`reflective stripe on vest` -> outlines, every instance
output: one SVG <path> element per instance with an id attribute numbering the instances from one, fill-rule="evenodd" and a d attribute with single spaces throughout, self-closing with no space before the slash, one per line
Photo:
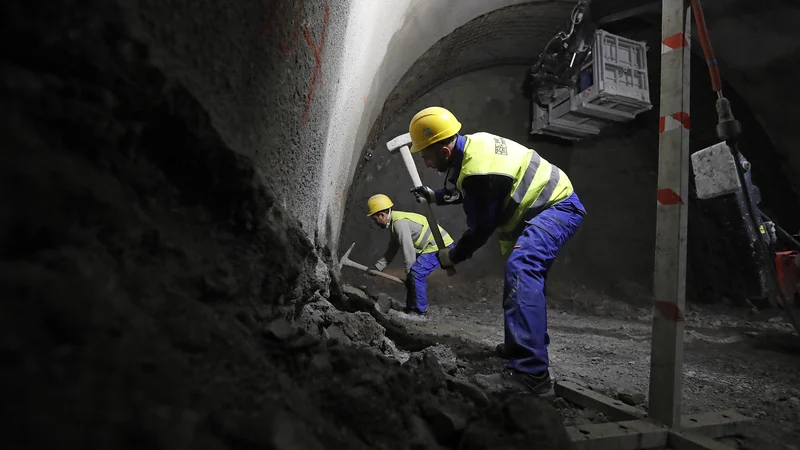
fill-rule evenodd
<path id="1" fill-rule="evenodd" d="M 394 232 L 394 225 L 397 220 L 408 220 L 422 226 L 422 230 L 419 235 L 414 241 L 414 246 L 418 253 L 430 253 L 438 250 L 433 237 L 432 232 L 428 224 L 426 217 L 420 214 L 400 211 L 392 211 L 391 215 L 392 227 L 392 232 Z M 454 242 L 447 232 L 439 225 L 439 229 L 446 247 Z"/>
<path id="2" fill-rule="evenodd" d="M 514 179 L 512 193 L 506 200 L 499 218 L 497 230 L 499 234 L 501 251 L 504 255 L 513 248 L 514 242 L 524 227 L 526 221 L 534 217 L 546 208 L 568 197 L 574 192 L 569 179 L 559 168 L 545 160 L 536 152 L 510 140 L 487 133 L 477 133 L 468 136 L 460 175 L 456 185 L 463 193 L 462 184 L 464 179 L 472 175 L 483 175 L 492 174 L 505 175 Z"/>

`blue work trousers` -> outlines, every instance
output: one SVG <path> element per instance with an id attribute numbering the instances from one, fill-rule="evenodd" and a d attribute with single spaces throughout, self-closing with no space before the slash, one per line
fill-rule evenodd
<path id="1" fill-rule="evenodd" d="M 426 280 L 427 276 L 441 266 L 435 252 L 419 254 L 406 277 L 407 296 L 406 303 L 406 307 L 410 309 L 415 309 L 423 313 L 427 311 L 427 287 Z M 452 248 L 453 244 L 447 247 Z"/>
<path id="2" fill-rule="evenodd" d="M 577 195 L 573 194 L 570 197 L 546 209 L 527 222 L 510 255 L 505 267 L 504 300 L 505 349 L 509 356 L 507 367 L 520 372 L 539 375 L 548 370 L 549 364 L 548 352 L 549 338 L 547 331 L 546 284 L 547 274 L 555 259 L 558 251 L 578 229 L 586 212 Z"/>

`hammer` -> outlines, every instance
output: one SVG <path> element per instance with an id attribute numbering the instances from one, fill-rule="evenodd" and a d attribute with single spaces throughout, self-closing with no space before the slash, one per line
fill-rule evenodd
<path id="1" fill-rule="evenodd" d="M 340 260 L 338 267 L 340 271 L 343 266 L 353 267 L 362 271 L 367 271 L 367 266 L 362 265 L 352 261 L 348 258 L 355 244 L 355 241 L 345 253 Z M 401 284 L 405 284 L 403 280 L 393 276 L 373 269 L 369 269 L 369 274 L 380 276 L 393 281 L 397 282 Z"/>
<path id="2" fill-rule="evenodd" d="M 423 185 L 412 157 L 409 146 L 412 142 L 409 132 L 388 141 L 386 145 L 390 153 L 400 152 L 409 174 L 415 187 Z M 441 250 L 446 248 L 431 206 L 425 198 L 418 199 L 424 206 L 424 210 L 427 221 L 437 247 Z M 446 269 L 448 275 L 450 276 L 456 273 L 455 268 L 450 267 Z"/>

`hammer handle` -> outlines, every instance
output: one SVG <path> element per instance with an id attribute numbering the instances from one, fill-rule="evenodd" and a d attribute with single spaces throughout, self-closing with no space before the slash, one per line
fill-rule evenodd
<path id="1" fill-rule="evenodd" d="M 424 198 L 419 201 L 424 204 L 425 215 L 437 246 L 439 250 L 446 248 L 431 206 Z M 402 146 L 400 151 L 409 174 L 415 187 L 422 186 L 422 182 L 417 170 L 408 146 Z M 454 266 L 445 269 L 448 275 L 451 276 L 456 273 Z"/>
<path id="2" fill-rule="evenodd" d="M 403 160 L 406 166 L 408 172 L 414 184 L 413 188 L 414 187 L 422 186 L 422 182 L 417 170 L 408 146 L 403 146 L 400 150 Z"/>
<path id="3" fill-rule="evenodd" d="M 424 204 L 426 216 L 428 223 L 430 229 L 437 247 L 441 250 L 446 248 L 443 238 L 441 234 L 431 206 L 425 198 L 421 198 L 419 202 Z M 456 272 L 454 267 L 449 267 L 445 269 L 448 275 L 448 276 L 453 276 Z"/>

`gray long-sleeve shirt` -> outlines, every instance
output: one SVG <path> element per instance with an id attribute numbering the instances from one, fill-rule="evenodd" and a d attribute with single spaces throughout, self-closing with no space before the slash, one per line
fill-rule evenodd
<path id="1" fill-rule="evenodd" d="M 374 266 L 377 270 L 382 271 L 393 259 L 400 248 L 402 248 L 405 266 L 405 273 L 409 272 L 417 257 L 417 251 L 414 246 L 414 242 L 420 235 L 423 229 L 422 225 L 416 223 L 409 220 L 397 220 L 393 226 L 393 232 L 390 233 L 390 240 L 387 248 L 383 255 Z"/>

